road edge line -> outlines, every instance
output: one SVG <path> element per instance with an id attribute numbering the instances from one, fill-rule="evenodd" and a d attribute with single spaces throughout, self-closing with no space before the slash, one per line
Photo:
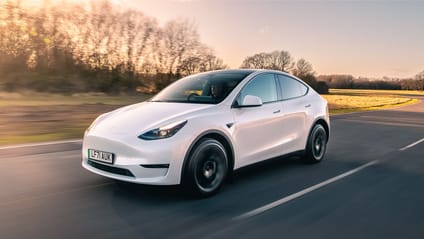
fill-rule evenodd
<path id="1" fill-rule="evenodd" d="M 286 203 L 303 196 L 308 193 L 312 192 L 325 186 L 342 179 L 358 172 L 366 168 L 376 164 L 380 162 L 380 160 L 375 160 L 370 162 L 348 171 L 337 176 L 331 178 L 295 193 L 265 205 L 255 209 L 242 214 L 238 216 L 233 218 L 233 220 L 241 220 L 250 218 Z"/>
<path id="2" fill-rule="evenodd" d="M 13 149 L 23 148 L 27 147 L 31 147 L 44 146 L 60 144 L 73 143 L 81 143 L 82 141 L 82 139 L 72 139 L 74 140 L 69 140 L 51 141 L 47 142 L 33 143 L 21 144 L 5 146 L 0 146 L 0 150 Z"/>
<path id="3" fill-rule="evenodd" d="M 399 151 L 403 151 L 413 147 L 423 142 L 424 142 L 424 138 L 422 138 L 406 146 L 399 149 Z"/>

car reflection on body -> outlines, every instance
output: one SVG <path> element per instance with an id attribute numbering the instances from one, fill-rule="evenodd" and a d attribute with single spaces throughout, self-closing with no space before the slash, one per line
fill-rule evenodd
<path id="1" fill-rule="evenodd" d="M 172 185 L 181 184 L 197 196 L 210 196 L 218 191 L 228 175 L 237 169 L 257 162 L 283 155 L 298 153 L 308 162 L 320 162 L 324 156 L 329 135 L 329 119 L 327 102 L 308 85 L 294 76 L 279 71 L 239 69 L 214 71 L 198 74 L 180 79 L 169 86 L 148 101 L 124 107 L 99 116 L 86 131 L 83 142 L 82 163 L 83 167 L 94 173 L 118 180 L 143 184 L 158 185 Z"/>

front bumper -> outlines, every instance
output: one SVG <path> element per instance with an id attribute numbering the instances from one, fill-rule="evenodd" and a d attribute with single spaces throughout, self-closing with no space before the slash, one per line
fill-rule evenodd
<path id="1" fill-rule="evenodd" d="M 87 134 L 84 138 L 82 153 L 82 166 L 86 169 L 94 173 L 107 177 L 123 181 L 143 184 L 160 185 L 175 185 L 180 183 L 182 167 L 185 156 L 188 146 L 188 142 L 174 138 L 172 140 L 166 139 L 150 141 L 141 140 L 136 137 L 132 138 L 116 137 L 112 140 L 107 138 L 91 134 Z M 94 160 L 88 159 L 88 149 L 94 149 L 102 151 L 111 152 L 115 155 L 114 163 L 110 164 Z"/>

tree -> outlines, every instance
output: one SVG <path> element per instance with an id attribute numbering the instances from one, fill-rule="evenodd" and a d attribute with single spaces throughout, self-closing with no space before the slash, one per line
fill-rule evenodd
<path id="1" fill-rule="evenodd" d="M 80 91 L 102 91 L 109 92 L 132 91 L 141 87 L 147 87 L 149 92 L 157 91 L 182 76 L 204 71 L 226 68 L 222 60 L 215 55 L 212 49 L 201 42 L 195 24 L 183 19 L 172 20 L 160 28 L 155 19 L 145 16 L 141 11 L 117 9 L 109 0 L 91 1 L 87 3 L 74 4 L 70 1 L 56 1 L 44 0 L 37 6 L 30 9 L 17 0 L 0 1 L 0 74 L 0 88 L 7 85 L 8 89 L 26 88 L 47 91 L 59 89 L 65 91 L 67 87 Z"/>
<path id="2" fill-rule="evenodd" d="M 292 69 L 294 65 L 294 61 L 293 58 L 289 52 L 287 51 L 281 50 L 283 51 L 275 51 L 270 54 L 273 62 L 273 66 L 272 69 L 279 70 L 285 72 L 290 72 Z"/>
<path id="3" fill-rule="evenodd" d="M 420 85 L 420 89 L 418 90 L 423 90 L 424 92 L 424 69 L 422 72 L 418 73 L 415 77 L 415 79 L 418 81 L 418 85 Z"/>
<path id="4" fill-rule="evenodd" d="M 183 61 L 191 57 L 195 56 L 200 44 L 199 36 L 193 24 L 186 20 L 178 19 L 167 23 L 164 27 L 163 30 L 158 32 L 158 44 L 156 44 L 156 62 L 158 62 L 158 72 L 169 74 L 171 76 L 180 74 L 180 70 L 179 67 Z"/>
<path id="5" fill-rule="evenodd" d="M 289 52 L 283 50 L 281 51 L 275 51 L 268 53 L 259 53 L 252 56 L 246 57 L 241 64 L 241 68 L 247 68 L 266 69 L 279 70 L 285 72 L 289 72 L 293 68 L 294 62 L 292 57 Z"/>
<path id="6" fill-rule="evenodd" d="M 310 75 L 314 75 L 314 71 L 312 66 L 309 62 L 302 58 L 298 60 L 294 69 L 293 70 L 293 74 L 300 78 Z"/>

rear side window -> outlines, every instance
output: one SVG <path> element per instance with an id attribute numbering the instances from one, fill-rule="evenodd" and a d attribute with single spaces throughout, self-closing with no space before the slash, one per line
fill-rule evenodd
<path id="1" fill-rule="evenodd" d="M 305 85 L 297 80 L 287 76 L 281 75 L 277 75 L 278 80 L 281 88 L 282 95 L 282 99 L 285 100 L 303 96 L 307 93 L 308 89 Z"/>
<path id="2" fill-rule="evenodd" d="M 277 88 L 275 78 L 273 74 L 262 74 L 257 76 L 248 83 L 241 93 L 241 102 L 242 102 L 245 96 L 248 95 L 252 95 L 261 98 L 262 102 L 264 103 L 273 102 L 278 100 L 277 93 Z"/>

